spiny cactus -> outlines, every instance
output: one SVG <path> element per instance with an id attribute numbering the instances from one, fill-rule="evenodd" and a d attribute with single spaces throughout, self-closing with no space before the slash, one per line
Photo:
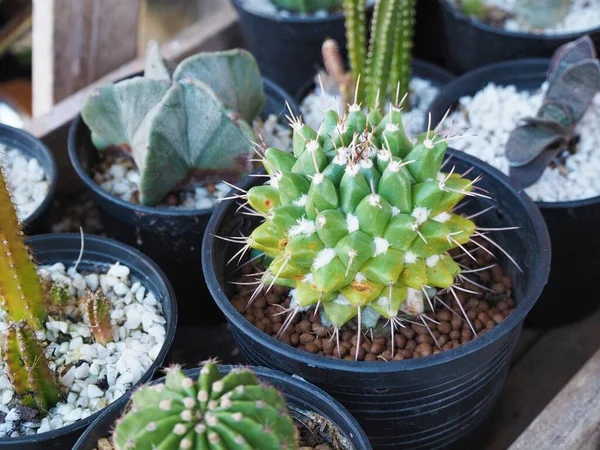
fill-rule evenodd
<path id="1" fill-rule="evenodd" d="M 172 71 L 161 58 L 156 43 L 151 43 L 148 53 L 145 76 L 132 78 L 95 90 L 86 100 L 81 112 L 83 119 L 91 130 L 93 143 L 100 151 L 116 145 L 130 152 L 140 172 L 140 203 L 147 205 L 157 205 L 174 188 L 183 184 L 191 178 L 211 172 L 236 175 L 251 168 L 248 160 L 253 151 L 251 141 L 255 139 L 250 124 L 260 111 L 265 100 L 263 82 L 255 60 L 248 52 L 241 50 L 197 54 L 183 61 Z"/>
<path id="2" fill-rule="evenodd" d="M 83 303 L 84 317 L 90 327 L 91 332 L 96 342 L 105 345 L 113 340 L 113 331 L 111 323 L 111 305 L 110 300 L 99 290 L 95 292 L 89 292 Z"/>
<path id="3" fill-rule="evenodd" d="M 2 246 L 0 253 L 0 305 L 11 321 L 17 322 L 23 320 L 27 322 L 33 330 L 40 330 L 45 322 L 47 316 L 45 308 L 42 286 L 34 264 L 23 240 L 23 235 L 2 170 L 0 170 L 0 242 Z"/>
<path id="4" fill-rule="evenodd" d="M 376 109 L 365 113 L 355 104 L 342 119 L 333 111 L 328 111 L 318 132 L 294 118 L 293 155 L 271 147 L 264 152 L 263 163 L 270 179 L 267 184 L 252 188 L 241 196 L 265 220 L 246 238 L 227 238 L 233 242 L 246 244 L 239 254 L 250 248 L 259 250 L 272 259 L 250 301 L 265 289 L 278 285 L 292 288 L 291 313 L 281 329 L 281 335 L 299 311 L 314 308 L 320 311 L 324 324 L 337 330 L 356 317 L 359 326 L 374 327 L 381 316 L 393 324 L 401 324 L 400 316 L 420 316 L 431 303 L 436 288 L 454 293 L 463 277 L 459 266 L 447 252 L 457 247 L 471 256 L 464 246 L 477 237 L 496 245 L 485 233 L 491 229 L 477 229 L 472 220 L 453 213 L 453 209 L 464 196 L 486 196 L 473 190 L 474 183 L 451 170 L 447 173 L 441 172 L 447 141 L 428 130 L 413 143 L 404 134 L 399 108 L 394 108 L 383 117 Z"/>
<path id="5" fill-rule="evenodd" d="M 377 0 L 371 25 L 371 36 L 367 52 L 366 39 L 366 0 L 344 0 L 344 9 L 346 17 L 346 32 L 351 78 L 342 80 L 333 73 L 343 71 L 343 62 L 336 53 L 338 47 L 329 40 L 323 44 L 323 56 L 328 73 L 334 77 L 340 85 L 340 91 L 344 97 L 345 103 L 350 103 L 349 93 L 355 92 L 355 103 L 365 102 L 370 109 L 384 106 L 387 99 L 398 100 L 408 92 L 413 32 L 416 0 Z"/>
<path id="6" fill-rule="evenodd" d="M 196 382 L 178 368 L 168 370 L 165 383 L 140 389 L 133 395 L 130 409 L 117 424 L 113 438 L 117 450 L 151 450 L 159 448 L 164 450 L 187 449 L 254 449 L 267 450 L 296 449 L 296 431 L 293 421 L 287 412 L 285 400 L 276 389 L 261 384 L 249 369 L 234 369 L 222 379 L 214 363 L 209 362 L 204 365 Z"/>
<path id="7" fill-rule="evenodd" d="M 5 333 L 3 345 L 3 358 L 6 367 L 6 371 L 15 391 L 20 398 L 21 405 L 39 409 L 41 411 L 47 411 L 59 401 L 60 394 L 53 374 L 44 355 L 44 350 L 37 340 L 34 333 L 24 320 L 11 325 Z"/>
<path id="8" fill-rule="evenodd" d="M 337 9 L 341 8 L 342 0 L 271 0 L 274 5 L 281 9 L 292 12 L 301 13 L 313 13 L 319 10 L 334 11 Z"/>

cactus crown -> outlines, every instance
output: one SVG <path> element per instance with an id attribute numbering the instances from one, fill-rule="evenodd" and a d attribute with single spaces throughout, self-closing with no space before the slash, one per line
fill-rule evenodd
<path id="1" fill-rule="evenodd" d="M 271 0 L 274 5 L 281 9 L 292 12 L 299 13 L 313 13 L 319 10 L 334 11 L 342 7 L 342 0 Z"/>
<path id="2" fill-rule="evenodd" d="M 267 450 L 296 449 L 296 430 L 292 419 L 288 414 L 284 398 L 276 389 L 261 384 L 249 369 L 235 369 L 222 378 L 213 362 L 208 362 L 202 367 L 198 380 L 194 381 L 178 368 L 169 369 L 164 384 L 143 387 L 133 395 L 130 409 L 117 424 L 113 437 L 116 450 L 187 449 L 256 449 Z"/>
<path id="3" fill-rule="evenodd" d="M 147 205 L 157 205 L 174 188 L 186 182 L 189 178 L 211 172 L 239 174 L 249 168 L 248 158 L 252 152 L 251 142 L 254 138 L 250 124 L 260 111 L 265 100 L 263 83 L 255 60 L 247 51 L 239 50 L 199 54 L 186 59 L 173 70 L 162 60 L 156 43 L 150 43 L 144 76 L 125 80 L 96 90 L 86 100 L 81 112 L 83 119 L 91 130 L 93 143 L 100 151 L 116 145 L 130 152 L 140 172 L 140 203 Z"/>
<path id="4" fill-rule="evenodd" d="M 365 103 L 370 109 L 384 105 L 387 99 L 396 97 L 396 102 L 408 92 L 413 32 L 416 0 L 377 0 L 371 26 L 371 35 L 368 47 L 366 41 L 366 0 L 344 0 L 346 31 L 351 77 L 335 75 L 343 72 L 343 63 L 336 44 L 328 40 L 323 44 L 323 57 L 327 71 L 338 83 L 345 102 L 349 103 L 350 93 L 355 92 L 355 103 Z"/>

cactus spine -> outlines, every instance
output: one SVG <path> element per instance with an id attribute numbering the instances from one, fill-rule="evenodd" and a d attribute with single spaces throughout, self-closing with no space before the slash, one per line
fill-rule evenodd
<path id="1" fill-rule="evenodd" d="M 9 327 L 4 338 L 3 355 L 7 374 L 13 385 L 14 390 L 20 397 L 20 403 L 25 406 L 38 409 L 42 411 L 47 411 L 59 401 L 60 396 L 54 376 L 44 355 L 44 350 L 37 340 L 34 333 L 24 320 L 13 324 Z"/>
<path id="2" fill-rule="evenodd" d="M 105 345 L 108 343 L 113 341 L 113 331 L 111 323 L 110 311 L 111 305 L 110 301 L 99 291 L 94 292 L 89 292 L 87 297 L 83 304 L 85 318 L 88 324 L 96 342 Z"/>
<path id="3" fill-rule="evenodd" d="M 267 450 L 296 449 L 296 431 L 293 421 L 287 412 L 285 400 L 276 389 L 260 384 L 255 375 L 248 369 L 235 369 L 222 378 L 213 362 L 208 362 L 203 367 L 196 382 L 178 368 L 173 368 L 168 371 L 164 384 L 142 388 L 133 395 L 130 409 L 117 424 L 113 438 L 116 450 L 149 450 L 160 448 L 166 450 L 185 449 L 256 449 Z"/>
<path id="4" fill-rule="evenodd" d="M 3 248 L 0 252 L 0 303 L 2 308 L 12 321 L 16 322 L 25 320 L 33 330 L 41 330 L 46 318 L 43 290 L 35 266 L 23 241 L 23 236 L 5 179 L 0 169 L 0 240 Z"/>

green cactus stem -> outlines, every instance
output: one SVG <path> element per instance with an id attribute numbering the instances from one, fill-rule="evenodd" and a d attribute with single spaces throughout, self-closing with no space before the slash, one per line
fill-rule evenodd
<path id="1" fill-rule="evenodd" d="M 133 395 L 129 411 L 118 421 L 113 437 L 116 450 L 152 450 L 199 449 L 295 450 L 297 441 L 295 425 L 288 414 L 284 398 L 276 389 L 262 384 L 250 370 L 242 368 L 233 370 L 222 378 L 215 365 L 209 361 L 202 368 L 198 380 L 194 381 L 177 367 L 168 370 L 164 384 L 142 388 Z"/>
<path id="2" fill-rule="evenodd" d="M 18 322 L 24 319 L 33 330 L 40 330 L 45 322 L 47 316 L 45 308 L 43 290 L 36 268 L 24 243 L 23 236 L 5 179 L 0 169 L 0 244 L 2 248 L 0 252 L 0 305 L 11 321 Z"/>
<path id="3" fill-rule="evenodd" d="M 356 82 L 360 77 L 366 65 L 366 0 L 344 0 L 345 23 L 348 53 L 349 60 L 352 79 Z M 364 94 L 364 83 L 358 85 L 357 96 L 357 101 L 362 101 Z"/>
<path id="4" fill-rule="evenodd" d="M 259 113 L 265 101 L 263 82 L 255 60 L 248 52 L 241 50 L 197 54 L 183 61 L 173 71 L 161 58 L 156 44 L 151 44 L 148 51 L 145 76 L 132 78 L 93 91 L 84 104 L 81 114 L 92 133 L 92 140 L 97 149 L 102 150 L 116 146 L 130 152 L 140 172 L 140 203 L 153 206 L 161 202 L 170 191 L 193 179 L 213 173 L 237 176 L 251 168 L 252 141 L 256 140 L 250 124 Z"/>
<path id="5" fill-rule="evenodd" d="M 21 405 L 36 408 L 42 412 L 46 412 L 60 400 L 60 394 L 53 374 L 44 355 L 44 349 L 37 340 L 34 333 L 24 320 L 13 324 L 9 327 L 4 337 L 3 348 L 3 357 L 6 367 L 6 371 L 15 391 L 19 396 Z"/>
<path id="6" fill-rule="evenodd" d="M 99 290 L 95 292 L 89 292 L 82 305 L 85 319 L 96 342 L 105 345 L 113 340 L 113 329 L 111 323 L 111 305 L 110 300 Z"/>
<path id="7" fill-rule="evenodd" d="M 314 13 L 319 10 L 334 11 L 341 8 L 342 0 L 271 0 L 274 5 L 281 9 L 296 13 Z"/>
<path id="8" fill-rule="evenodd" d="M 314 308 L 319 310 L 324 324 L 331 324 L 336 330 L 356 318 L 360 329 L 363 317 L 369 316 L 374 327 L 380 317 L 395 324 L 407 315 L 418 318 L 430 304 L 432 288 L 453 291 L 461 279 L 461 269 L 447 251 L 457 248 L 470 255 L 464 246 L 478 236 L 493 243 L 477 229 L 473 221 L 452 211 L 465 196 L 486 196 L 472 189 L 478 178 L 471 181 L 452 171 L 442 172 L 442 165 L 448 142 L 433 131 L 422 133 L 413 144 L 405 135 L 399 110 L 395 108 L 382 117 L 377 109 L 365 113 L 355 105 L 342 119 L 333 111 L 328 111 L 318 133 L 295 118 L 293 124 L 293 156 L 274 148 L 267 149 L 262 160 L 270 178 L 266 185 L 251 188 L 243 198 L 264 220 L 245 241 L 247 247 L 261 251 L 272 260 L 262 276 L 260 284 L 250 299 L 275 285 L 291 287 L 290 317 L 302 310 Z M 289 326 L 290 318 L 281 329 L 280 334 Z"/>

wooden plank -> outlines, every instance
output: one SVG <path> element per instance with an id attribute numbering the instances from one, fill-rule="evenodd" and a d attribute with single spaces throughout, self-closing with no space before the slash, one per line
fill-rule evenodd
<path id="1" fill-rule="evenodd" d="M 542 411 L 557 394 L 600 347 L 600 334 L 597 327 L 600 322 L 600 310 L 581 322 L 546 332 L 514 366 L 509 373 L 502 395 L 495 410 L 486 450 L 506 450 Z"/>
<path id="2" fill-rule="evenodd" d="M 600 446 L 600 351 L 598 351 L 534 421 L 509 449 L 510 450 L 550 449 L 557 450 L 597 450 Z"/>
<path id="3" fill-rule="evenodd" d="M 34 90 L 33 111 L 36 116 L 46 113 L 58 102 L 133 59 L 137 56 L 138 23 L 141 0 L 34 0 L 33 23 L 33 80 Z"/>

